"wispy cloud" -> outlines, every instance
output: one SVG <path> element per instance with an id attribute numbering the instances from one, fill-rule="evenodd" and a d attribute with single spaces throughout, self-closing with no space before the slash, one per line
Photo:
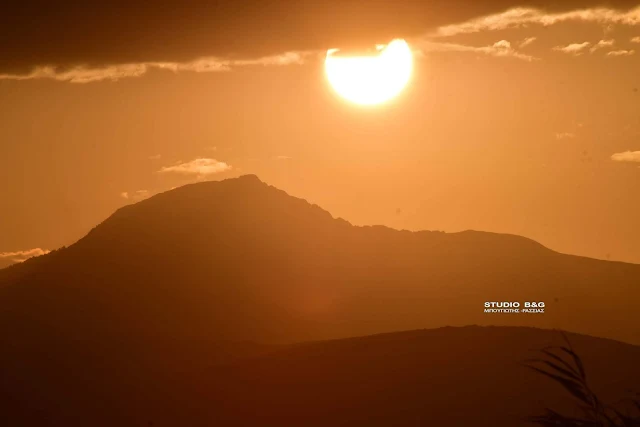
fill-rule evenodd
<path id="1" fill-rule="evenodd" d="M 40 256 L 46 254 L 50 252 L 49 250 L 38 248 L 13 252 L 0 252 L 0 259 L 8 260 L 13 263 L 17 263 L 22 262 L 28 259 L 36 256 Z"/>
<path id="2" fill-rule="evenodd" d="M 640 163 L 640 151 L 625 151 L 627 152 L 616 153 L 611 156 L 612 161 L 625 162 L 636 162 Z"/>
<path id="3" fill-rule="evenodd" d="M 261 57 L 256 59 L 242 60 L 236 60 L 231 62 L 231 66 L 269 66 L 296 65 L 303 65 L 309 56 L 313 54 L 313 52 L 286 52 L 280 55 L 278 55 Z"/>
<path id="4" fill-rule="evenodd" d="M 559 132 L 555 134 L 556 139 L 559 140 L 568 139 L 572 139 L 576 137 L 577 136 L 573 133 L 569 132 Z"/>
<path id="5" fill-rule="evenodd" d="M 163 167 L 157 172 L 162 173 L 172 173 L 184 175 L 193 175 L 202 177 L 227 171 L 232 169 L 232 166 L 218 160 L 207 158 L 198 158 L 188 162 L 178 163 L 172 166 Z"/>
<path id="6" fill-rule="evenodd" d="M 525 38 L 519 45 L 520 48 L 523 48 L 530 45 L 536 41 L 537 39 L 537 37 L 527 37 L 529 38 Z"/>
<path id="7" fill-rule="evenodd" d="M 620 56 L 630 56 L 635 54 L 635 50 L 617 50 L 615 51 L 611 51 L 607 53 L 607 56 L 619 57 Z"/>
<path id="8" fill-rule="evenodd" d="M 636 36 L 638 37 L 633 37 L 630 41 L 633 43 L 640 43 L 640 36 Z"/>
<path id="9" fill-rule="evenodd" d="M 615 44 L 615 40 L 613 39 L 605 40 L 603 39 L 591 47 L 590 52 L 592 53 L 602 48 L 609 47 L 613 46 Z"/>
<path id="10" fill-rule="evenodd" d="M 501 40 L 491 45 L 487 46 L 478 47 L 454 43 L 449 43 L 437 42 L 427 40 L 420 43 L 424 52 L 471 52 L 487 54 L 487 55 L 499 57 L 511 57 L 527 61 L 532 61 L 538 59 L 530 55 L 521 53 L 512 48 L 511 43 L 506 40 Z"/>
<path id="11" fill-rule="evenodd" d="M 631 26 L 640 25 L 640 7 L 625 11 L 603 7 L 582 9 L 565 12 L 550 13 L 540 9 L 517 7 L 501 13 L 485 16 L 461 23 L 443 26 L 436 30 L 435 35 L 440 36 L 451 36 L 461 34 L 474 33 L 482 31 L 493 31 L 524 27 L 534 25 L 549 26 L 566 22 L 585 22 L 606 25 L 622 24 Z"/>
<path id="12" fill-rule="evenodd" d="M 130 192 L 124 192 L 120 193 L 121 197 L 127 200 L 130 200 L 135 202 L 143 200 L 151 196 L 151 193 L 147 190 L 136 190 L 138 191 Z"/>
<path id="13" fill-rule="evenodd" d="M 180 72 L 194 72 L 198 73 L 211 72 L 227 72 L 237 67 L 256 66 L 280 66 L 302 64 L 316 52 L 306 51 L 302 52 L 286 52 L 282 54 L 251 59 L 239 59 L 233 60 L 214 57 L 201 58 L 190 62 L 146 62 L 112 65 L 100 67 L 80 66 L 69 68 L 64 68 L 53 66 L 43 66 L 37 67 L 27 74 L 0 74 L 0 80 L 21 80 L 48 79 L 73 83 L 87 83 L 103 81 L 117 81 L 124 78 L 139 77 L 154 69 L 171 71 L 175 73 Z"/>
<path id="14" fill-rule="evenodd" d="M 564 46 L 556 46 L 551 50 L 558 51 L 577 56 L 582 54 L 585 49 L 591 44 L 586 41 L 582 43 L 574 43 Z"/>
<path id="15" fill-rule="evenodd" d="M 277 155 L 279 156 L 274 156 L 274 159 L 279 160 L 288 160 L 292 159 L 292 157 L 284 155 Z"/>
<path id="16" fill-rule="evenodd" d="M 152 160 L 157 160 L 161 158 L 162 157 L 161 154 L 155 154 L 157 155 L 153 155 L 149 156 L 149 159 Z"/>

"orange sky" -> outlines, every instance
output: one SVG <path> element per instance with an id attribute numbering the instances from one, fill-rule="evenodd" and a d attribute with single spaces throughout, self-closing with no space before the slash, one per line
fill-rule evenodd
<path id="1" fill-rule="evenodd" d="M 525 28 L 491 29 L 480 21 L 449 27 L 442 23 L 406 40 L 423 54 L 417 57 L 411 83 L 397 99 L 374 108 L 359 108 L 338 98 L 328 86 L 322 67 L 322 49 L 296 50 L 287 56 L 269 53 L 234 62 L 227 59 L 192 60 L 147 58 L 119 63 L 37 70 L 0 69 L 0 266 L 21 258 L 15 253 L 39 248 L 46 250 L 73 243 L 120 206 L 188 182 L 254 173 L 266 182 L 314 203 L 355 224 L 383 224 L 398 228 L 456 231 L 471 229 L 521 234 L 561 252 L 640 263 L 640 38 L 640 11 L 620 14 L 614 23 L 540 12 Z M 558 22 L 548 26 L 536 24 L 538 17 L 555 16 Z M 388 42 L 372 38 L 370 44 Z"/>

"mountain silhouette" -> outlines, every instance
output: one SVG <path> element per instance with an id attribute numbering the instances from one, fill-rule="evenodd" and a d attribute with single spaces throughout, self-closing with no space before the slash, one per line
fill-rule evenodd
<path id="1" fill-rule="evenodd" d="M 410 420 L 399 415 L 406 408 L 411 418 L 430 405 L 441 412 L 426 419 L 438 420 L 449 410 L 455 422 L 438 421 L 439 425 L 481 425 L 459 413 L 460 407 L 445 400 L 459 391 L 480 393 L 491 382 L 484 368 L 496 373 L 502 363 L 516 364 L 526 343 L 544 346 L 541 337 L 551 338 L 550 332 L 519 328 L 454 328 L 303 345 L 294 342 L 334 339 L 448 325 L 511 325 L 553 328 L 640 344 L 635 305 L 640 299 L 640 266 L 560 254 L 524 237 L 472 231 L 458 233 L 397 231 L 383 226 L 358 227 L 250 176 L 187 185 L 119 209 L 75 244 L 0 271 L 0 390 L 5 396 L 0 411 L 14 425 L 145 425 L 150 420 L 175 420 L 167 425 L 213 425 L 216 416 L 229 425 L 291 425 L 303 418 L 319 419 L 318 425 L 338 425 L 349 418 L 370 426 L 339 399 L 353 397 L 353 409 L 382 403 L 392 390 L 405 389 L 389 408 L 379 407 L 381 420 L 399 417 L 407 426 Z M 637 368 L 626 362 L 639 348 L 596 338 L 579 338 L 588 354 L 603 347 L 598 364 L 621 374 L 610 378 L 613 386 L 637 380 Z M 485 301 L 545 301 L 545 314 L 485 314 Z M 530 399 L 526 384 L 513 384 L 506 395 L 496 389 L 494 399 Z M 486 396 L 477 397 L 492 425 L 512 425 L 489 416 Z M 277 397 L 299 403 L 290 411 L 273 401 Z M 323 409 L 302 404 L 300 395 L 317 400 Z M 360 345 L 372 351 L 359 369 Z M 348 372 L 357 372 L 354 386 L 344 385 Z M 340 390 L 334 397 L 317 394 L 322 390 L 330 395 L 331 386 Z M 470 374 L 475 368 L 484 372 L 481 381 Z M 239 415 L 244 404 L 258 411 Z M 444 343 L 460 338 L 459 345 L 449 349 Z M 379 365 L 385 357 L 391 364 L 385 372 Z M 410 379 L 409 365 L 423 382 Z M 521 408 L 502 415 L 524 414 L 525 403 Z M 465 360 L 459 369 L 452 362 Z"/>
<path id="2" fill-rule="evenodd" d="M 0 320 L 10 337 L 20 324 L 20 337 L 85 340 L 89 339 L 140 340 L 246 340 L 267 343 L 336 338 L 427 327 L 475 324 L 517 325 L 557 328 L 640 344 L 635 305 L 640 299 L 640 265 L 596 260 L 556 253 L 531 240 L 517 236 L 471 231 L 456 233 L 399 231 L 380 226 L 356 227 L 315 206 L 264 183 L 252 174 L 240 178 L 187 185 L 120 209 L 75 244 L 0 271 Z M 485 301 L 545 301 L 545 314 L 484 314 Z"/>

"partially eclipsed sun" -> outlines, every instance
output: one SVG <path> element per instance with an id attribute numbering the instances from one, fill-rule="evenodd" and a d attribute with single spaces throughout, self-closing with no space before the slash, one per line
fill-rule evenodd
<path id="1" fill-rule="evenodd" d="M 381 103 L 398 95 L 407 84 L 411 76 L 413 65 L 412 53 L 408 45 L 404 40 L 397 39 L 386 45 L 376 45 L 377 54 L 369 56 L 348 56 L 336 55 L 339 49 L 332 49 L 328 50 L 325 62 L 325 69 L 328 80 L 335 91 L 344 98 L 359 105 L 373 105 Z"/>

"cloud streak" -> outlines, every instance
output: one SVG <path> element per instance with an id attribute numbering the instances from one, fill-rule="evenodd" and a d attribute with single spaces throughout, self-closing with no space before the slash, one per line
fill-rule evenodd
<path id="1" fill-rule="evenodd" d="M 424 52 L 467 52 L 480 53 L 497 57 L 510 57 L 528 61 L 533 61 L 539 59 L 530 55 L 524 54 L 513 49 L 510 42 L 506 40 L 500 40 L 491 45 L 478 47 L 454 43 L 448 43 L 429 41 L 424 41 L 421 43 L 421 47 Z"/>
<path id="2" fill-rule="evenodd" d="M 577 136 L 573 133 L 569 132 L 560 132 L 555 134 L 556 139 L 559 140 L 568 139 L 572 139 L 576 137 Z"/>
<path id="3" fill-rule="evenodd" d="M 590 46 L 590 42 L 586 42 L 580 43 L 574 43 L 564 46 L 556 46 L 552 48 L 552 50 L 561 52 L 577 56 L 581 55 L 588 46 Z"/>
<path id="4" fill-rule="evenodd" d="M 124 192 L 120 193 L 120 197 L 121 197 L 126 200 L 130 200 L 134 202 L 137 202 L 145 199 L 151 196 L 151 193 L 147 190 L 138 190 L 134 192 Z"/>
<path id="5" fill-rule="evenodd" d="M 590 52 L 593 53 L 599 49 L 613 46 L 615 44 L 615 40 L 611 39 L 607 40 L 601 40 L 597 43 L 591 47 Z"/>
<path id="6" fill-rule="evenodd" d="M 277 55 L 260 57 L 255 59 L 239 59 L 233 60 L 213 57 L 203 58 L 188 62 L 147 62 L 112 65 L 101 67 L 78 66 L 69 68 L 64 68 L 52 66 L 42 66 L 34 68 L 31 72 L 24 74 L 0 74 L 0 80 L 15 80 L 20 81 L 24 80 L 45 79 L 73 83 L 88 83 L 104 81 L 117 81 L 124 78 L 139 77 L 153 70 L 162 70 L 171 71 L 175 73 L 182 72 L 209 73 L 214 72 L 228 72 L 235 68 L 253 66 L 275 66 L 302 65 L 317 52 L 308 51 L 304 52 L 287 52 Z"/>
<path id="7" fill-rule="evenodd" d="M 163 167 L 157 172 L 162 174 L 170 173 L 203 177 L 228 171 L 232 169 L 232 166 L 224 162 L 209 158 L 198 158 L 188 162 L 178 163 L 172 166 Z"/>
<path id="8" fill-rule="evenodd" d="M 525 39 L 519 44 L 520 49 L 528 46 L 535 42 L 537 39 L 537 37 L 529 37 Z"/>
<path id="9" fill-rule="evenodd" d="M 33 248 L 33 249 L 11 252 L 0 252 L 0 259 L 8 260 L 13 263 L 18 263 L 23 262 L 30 258 L 43 255 L 49 253 L 50 251 L 45 249 L 39 248 Z"/>
<path id="10" fill-rule="evenodd" d="M 635 162 L 640 163 L 640 151 L 625 151 L 627 152 L 616 153 L 611 156 L 611 160 L 619 162 Z"/>
<path id="11" fill-rule="evenodd" d="M 635 54 L 635 50 L 617 50 L 615 51 L 611 51 L 607 53 L 607 56 L 617 57 L 624 56 L 630 56 Z"/>
<path id="12" fill-rule="evenodd" d="M 626 11 L 602 7 L 582 9 L 565 12 L 550 13 L 540 9 L 519 7 L 510 9 L 504 12 L 489 15 L 457 24 L 443 26 L 437 29 L 434 35 L 444 37 L 462 34 L 476 33 L 482 31 L 494 31 L 526 27 L 524 26 L 538 25 L 546 27 L 561 23 L 572 22 L 578 22 L 593 23 L 603 25 L 614 25 L 619 24 L 631 26 L 640 25 L 640 6 Z"/>

